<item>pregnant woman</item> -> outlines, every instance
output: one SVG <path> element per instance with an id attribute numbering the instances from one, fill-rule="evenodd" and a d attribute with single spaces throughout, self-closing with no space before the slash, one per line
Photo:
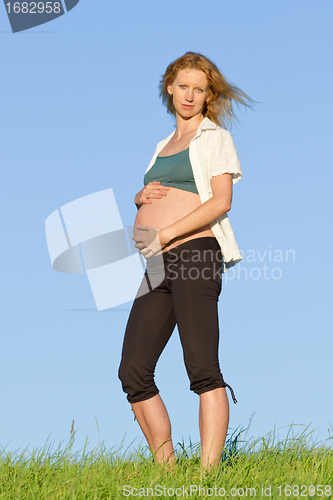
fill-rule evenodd
<path id="1" fill-rule="evenodd" d="M 183 350 L 185 366 L 190 380 L 190 389 L 200 396 L 199 425 L 201 441 L 201 457 L 204 468 L 218 465 L 225 441 L 229 420 L 229 409 L 226 386 L 236 402 L 233 390 L 225 381 L 220 370 L 218 355 L 219 330 L 217 305 L 222 285 L 222 273 L 242 259 L 227 214 L 231 207 L 233 184 L 241 178 L 242 172 L 232 137 L 223 126 L 234 119 L 233 101 L 248 106 L 252 103 L 245 93 L 228 82 L 214 64 L 201 54 L 188 52 L 168 66 L 160 84 L 160 95 L 169 112 L 176 116 L 177 128 L 171 135 L 159 143 L 145 175 L 143 189 L 137 193 L 134 200 L 138 210 L 133 238 L 139 251 L 147 260 L 146 272 L 131 311 L 126 329 L 119 372 L 119 377 L 136 418 L 157 461 L 174 464 L 175 460 L 168 414 L 154 381 L 154 372 L 157 361 L 177 324 Z M 161 260 L 164 267 L 161 279 L 151 283 Z M 141 292 L 145 286 L 148 293 Z"/>

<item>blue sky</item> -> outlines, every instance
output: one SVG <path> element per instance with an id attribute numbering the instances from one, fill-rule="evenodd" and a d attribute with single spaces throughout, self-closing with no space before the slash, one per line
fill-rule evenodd
<path id="1" fill-rule="evenodd" d="M 231 404 L 230 431 L 247 426 L 254 412 L 248 436 L 259 437 L 277 427 L 295 424 L 309 425 L 318 439 L 326 440 L 333 417 L 332 378 L 332 225 L 331 96 L 332 2 L 251 0 L 198 2 L 119 2 L 82 0 L 71 12 L 47 24 L 12 35 L 4 6 L 0 10 L 1 91 L 1 132 L 2 294 L 0 374 L 1 380 L 0 444 L 10 450 L 43 446 L 48 438 L 50 443 L 67 442 L 74 418 L 77 449 L 82 447 L 87 436 L 93 448 L 98 442 L 97 424 L 107 447 L 118 447 L 125 435 L 125 445 L 143 439 L 117 377 L 123 335 L 131 303 L 102 312 L 93 312 L 95 305 L 86 275 L 60 274 L 52 269 L 46 244 L 44 224 L 50 213 L 72 200 L 112 187 L 124 225 L 133 225 L 136 209 L 132 198 L 142 188 L 143 176 L 158 141 L 170 134 L 175 125 L 158 98 L 158 79 L 170 62 L 190 49 L 210 57 L 227 77 L 258 102 L 253 111 L 238 110 L 239 122 L 231 129 L 243 170 L 243 179 L 235 185 L 230 220 L 244 260 L 225 276 L 219 305 L 221 337 L 220 361 L 225 380 L 233 387 L 239 404 Z M 158 364 L 155 377 L 172 420 L 174 442 L 198 442 L 198 397 L 190 392 L 176 330 Z"/>

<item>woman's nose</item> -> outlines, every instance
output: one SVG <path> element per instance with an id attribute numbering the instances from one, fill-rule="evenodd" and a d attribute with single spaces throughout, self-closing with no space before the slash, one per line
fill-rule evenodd
<path id="1" fill-rule="evenodd" d="M 186 96 L 186 100 L 189 101 L 193 101 L 194 93 L 192 89 L 187 89 Z"/>

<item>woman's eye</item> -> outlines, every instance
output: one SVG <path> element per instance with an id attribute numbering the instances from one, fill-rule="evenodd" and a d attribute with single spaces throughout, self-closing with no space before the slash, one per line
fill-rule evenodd
<path id="1" fill-rule="evenodd" d="M 201 92 L 203 92 L 203 89 L 199 88 L 197 90 Z"/>
<path id="2" fill-rule="evenodd" d="M 183 85 L 180 85 L 180 88 L 185 88 L 187 86 Z"/>

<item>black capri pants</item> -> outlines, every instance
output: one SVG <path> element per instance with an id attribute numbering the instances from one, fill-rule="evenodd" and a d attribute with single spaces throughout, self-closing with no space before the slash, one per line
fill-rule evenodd
<path id="1" fill-rule="evenodd" d="M 215 237 L 203 237 L 190 240 L 162 254 L 164 258 L 148 257 L 146 271 L 131 310 L 126 328 L 119 371 L 119 377 L 129 402 L 134 403 L 146 400 L 158 394 L 159 390 L 155 384 L 154 377 L 155 366 L 177 323 L 183 351 L 185 365 L 190 382 L 190 389 L 199 395 L 217 388 L 226 387 L 230 389 L 234 402 L 237 402 L 232 389 L 224 380 L 220 370 L 218 355 L 219 331 L 217 306 L 222 287 L 222 255 L 219 244 Z M 163 260 L 165 276 L 161 282 L 160 278 L 151 286 L 155 276 L 161 277 L 161 264 Z M 143 293 L 143 288 L 149 293 Z"/>

